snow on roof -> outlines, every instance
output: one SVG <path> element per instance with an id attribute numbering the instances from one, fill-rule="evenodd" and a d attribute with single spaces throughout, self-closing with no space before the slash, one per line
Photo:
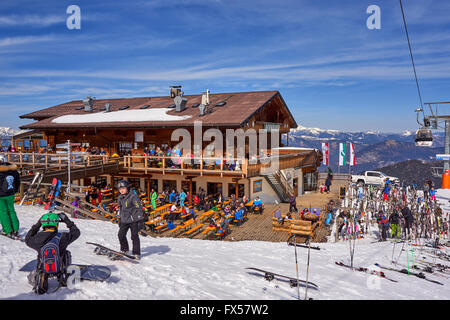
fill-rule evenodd
<path id="1" fill-rule="evenodd" d="M 126 110 L 107 112 L 103 112 L 86 114 L 66 115 L 58 117 L 52 120 L 53 123 L 87 123 L 110 122 L 132 122 L 155 121 L 178 121 L 191 118 L 190 115 L 181 116 L 169 115 L 166 113 L 171 110 L 171 108 L 152 108 L 154 109 L 140 110 Z"/>

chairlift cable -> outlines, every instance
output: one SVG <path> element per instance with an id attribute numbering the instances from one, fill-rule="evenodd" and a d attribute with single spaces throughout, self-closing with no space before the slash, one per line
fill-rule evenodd
<path id="1" fill-rule="evenodd" d="M 402 14 L 403 21 L 407 39 L 410 55 L 414 73 L 415 77 L 416 84 L 419 98 L 422 109 L 423 111 L 423 103 L 420 89 L 414 60 L 412 50 L 409 36 L 407 26 L 403 8 L 402 1 L 403 0 L 399 0 Z M 434 115 L 432 110 L 430 106 L 431 111 L 433 115 L 434 117 Z"/>

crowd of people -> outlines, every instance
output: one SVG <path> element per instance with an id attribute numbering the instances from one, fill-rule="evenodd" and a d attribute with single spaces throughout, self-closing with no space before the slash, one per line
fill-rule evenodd
<path id="1" fill-rule="evenodd" d="M 389 238 L 396 239 L 441 238 L 448 238 L 449 226 L 449 215 L 443 212 L 436 200 L 436 191 L 431 180 L 426 180 L 423 190 L 417 190 L 417 185 L 413 184 L 409 186 L 399 186 L 386 179 L 383 187 L 349 185 L 347 192 L 347 196 L 341 209 L 336 218 L 336 241 L 342 236 L 346 239 L 352 236 L 361 237 L 368 233 L 372 222 L 376 222 L 380 241 L 385 241 Z"/>

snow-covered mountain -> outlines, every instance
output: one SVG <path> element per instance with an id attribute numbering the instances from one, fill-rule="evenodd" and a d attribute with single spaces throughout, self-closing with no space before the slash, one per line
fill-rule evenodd
<path id="1" fill-rule="evenodd" d="M 351 142 L 362 147 L 366 147 L 370 145 L 380 143 L 389 140 L 393 140 L 401 142 L 407 142 L 414 143 L 415 131 L 411 130 L 406 130 L 400 133 L 385 133 L 378 131 L 350 132 L 336 130 L 315 128 L 308 128 L 300 125 L 295 129 L 291 129 L 289 136 L 289 146 L 296 146 L 321 148 L 321 142 Z M 442 147 L 444 144 L 444 132 L 433 132 L 434 140 L 434 147 Z"/>
<path id="2" fill-rule="evenodd" d="M 7 127 L 0 127 L 0 137 L 10 137 L 12 136 L 20 133 L 24 131 L 23 130 L 11 129 L 13 128 Z"/>
<path id="3" fill-rule="evenodd" d="M 422 147 L 416 147 L 414 141 L 415 135 L 415 131 L 411 130 L 406 130 L 400 133 L 385 133 L 377 131 L 353 132 L 347 132 L 336 130 L 313 128 L 309 128 L 299 125 L 296 129 L 292 129 L 289 134 L 288 146 L 299 147 L 316 148 L 320 150 L 322 142 L 328 142 L 330 149 L 330 167 L 334 170 L 338 171 L 338 157 L 339 143 L 353 143 L 355 148 L 356 158 L 356 166 L 350 169 L 354 172 L 358 172 L 377 168 L 393 164 L 400 161 L 413 160 L 434 160 L 437 153 L 442 153 L 445 139 L 443 132 L 433 132 L 434 143 L 432 148 Z M 342 172 L 348 172 L 349 168 L 340 168 Z M 286 138 L 282 141 L 286 144 Z"/>

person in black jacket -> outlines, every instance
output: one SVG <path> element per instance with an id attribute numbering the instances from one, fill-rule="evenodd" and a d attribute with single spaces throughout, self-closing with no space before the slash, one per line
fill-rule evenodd
<path id="1" fill-rule="evenodd" d="M 34 286 L 36 285 L 36 275 L 39 271 L 39 267 L 41 263 L 41 248 L 58 235 L 58 226 L 60 221 L 64 222 L 70 231 L 60 233 L 59 250 L 61 260 L 64 261 L 66 268 L 71 262 L 71 254 L 66 248 L 80 236 L 80 231 L 72 221 L 63 213 L 58 214 L 50 212 L 41 217 L 36 224 L 34 224 L 28 232 L 25 238 L 25 242 L 27 246 L 37 251 L 38 253 L 38 264 L 36 270 L 32 271 L 28 277 L 29 282 Z"/>
<path id="2" fill-rule="evenodd" d="M 401 218 L 397 210 L 398 209 L 394 209 L 392 214 L 389 216 L 389 220 L 391 227 L 391 238 L 400 238 L 401 236 L 401 228 L 400 224 Z"/>
<path id="3" fill-rule="evenodd" d="M 12 238 L 18 237 L 19 223 L 14 207 L 15 195 L 19 190 L 20 186 L 20 176 L 17 170 L 17 166 L 15 164 L 11 164 L 5 161 L 5 157 L 0 154 L 0 222 L 2 226 L 2 234 Z"/>
<path id="4" fill-rule="evenodd" d="M 404 225 L 405 231 L 405 237 L 408 239 L 412 238 L 411 237 L 411 229 L 414 222 L 414 217 L 411 212 L 409 208 L 405 205 L 402 209 L 401 212 L 405 221 L 405 227 Z"/>
<path id="5" fill-rule="evenodd" d="M 125 180 L 121 180 L 118 184 L 120 194 L 118 198 L 118 207 L 120 219 L 119 220 L 119 229 L 118 236 L 120 244 L 120 251 L 128 254 L 129 248 L 128 242 L 126 237 L 128 230 L 131 230 L 131 238 L 133 246 L 132 252 L 136 259 L 140 259 L 141 252 L 140 247 L 139 231 L 143 229 L 145 218 L 142 204 L 138 195 L 134 191 L 130 190 L 129 183 Z"/>

